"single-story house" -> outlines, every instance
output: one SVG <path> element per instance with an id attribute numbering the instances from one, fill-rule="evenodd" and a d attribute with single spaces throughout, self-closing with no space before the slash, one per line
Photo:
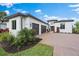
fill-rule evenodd
<path id="1" fill-rule="evenodd" d="M 40 34 L 45 33 L 48 28 L 48 23 L 45 22 L 35 17 L 30 14 L 27 14 L 17 13 L 15 14 L 14 14 L 10 16 L 6 17 L 8 19 L 7 26 L 9 28 L 9 32 L 16 36 L 21 29 L 25 28 L 25 27 L 29 29 L 33 29 L 37 31 L 35 32 L 40 35 Z"/>
<path id="2" fill-rule="evenodd" d="M 73 26 L 74 24 L 74 20 L 58 20 L 60 21 L 56 20 L 49 20 L 48 22 L 50 30 L 55 32 L 68 33 L 72 33 Z"/>

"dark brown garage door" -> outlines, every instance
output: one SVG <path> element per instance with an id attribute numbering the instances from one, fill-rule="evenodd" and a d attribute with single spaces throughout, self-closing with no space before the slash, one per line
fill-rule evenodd
<path id="1" fill-rule="evenodd" d="M 45 33 L 46 31 L 46 26 L 42 25 L 41 26 L 41 33 Z"/>
<path id="2" fill-rule="evenodd" d="M 32 30 L 33 28 L 36 32 L 36 34 L 39 34 L 39 24 L 33 23 L 32 24 Z"/>

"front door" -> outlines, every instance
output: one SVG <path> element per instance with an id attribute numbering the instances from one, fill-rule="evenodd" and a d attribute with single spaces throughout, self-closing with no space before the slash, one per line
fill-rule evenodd
<path id="1" fill-rule="evenodd" d="M 59 27 L 57 27 L 57 33 L 59 33 Z"/>
<path id="2" fill-rule="evenodd" d="M 51 27 L 51 31 L 54 31 L 54 28 L 56 27 L 52 26 Z"/>

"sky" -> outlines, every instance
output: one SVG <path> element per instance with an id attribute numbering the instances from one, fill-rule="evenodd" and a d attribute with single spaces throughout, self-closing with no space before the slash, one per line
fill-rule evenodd
<path id="1" fill-rule="evenodd" d="M 48 20 L 56 19 L 61 20 L 69 20 L 70 19 L 79 20 L 79 4 L 77 3 L 0 3 L 0 11 L 3 11 L 7 13 L 7 15 L 11 15 L 16 13 L 19 12 L 26 14 L 29 13 L 38 18 L 46 22 Z"/>

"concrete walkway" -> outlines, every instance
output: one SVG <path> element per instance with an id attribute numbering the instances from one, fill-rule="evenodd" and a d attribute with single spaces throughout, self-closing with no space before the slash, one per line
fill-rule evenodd
<path id="1" fill-rule="evenodd" d="M 46 33 L 38 36 L 43 39 L 41 42 L 41 43 L 49 45 L 54 47 L 54 56 L 79 56 L 79 34 L 68 34 L 58 33 L 48 32 L 50 33 Z"/>

